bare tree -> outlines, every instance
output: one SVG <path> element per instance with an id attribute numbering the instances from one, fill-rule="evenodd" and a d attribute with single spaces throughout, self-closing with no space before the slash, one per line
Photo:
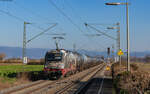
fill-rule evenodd
<path id="1" fill-rule="evenodd" d="M 0 60 L 3 60 L 6 56 L 6 54 L 4 53 L 0 53 Z"/>
<path id="2" fill-rule="evenodd" d="M 146 63 L 147 62 L 150 62 L 150 55 L 146 55 L 144 59 Z"/>

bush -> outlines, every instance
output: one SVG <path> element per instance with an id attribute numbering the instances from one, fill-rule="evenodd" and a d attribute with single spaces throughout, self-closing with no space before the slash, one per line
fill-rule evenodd
<path id="1" fill-rule="evenodd" d="M 136 64 L 132 64 L 130 65 L 132 70 L 134 71 L 138 70 L 138 66 Z"/>
<path id="2" fill-rule="evenodd" d="M 146 72 L 144 72 L 138 69 L 138 66 L 135 64 L 131 64 L 131 72 L 127 72 L 126 70 L 122 71 L 119 70 L 123 70 L 123 67 L 121 66 L 119 67 L 116 63 L 117 67 L 114 64 L 113 67 L 113 80 L 114 86 L 116 90 L 117 93 L 118 91 L 118 94 L 144 94 L 144 92 L 148 90 L 150 87 L 150 74 Z"/>

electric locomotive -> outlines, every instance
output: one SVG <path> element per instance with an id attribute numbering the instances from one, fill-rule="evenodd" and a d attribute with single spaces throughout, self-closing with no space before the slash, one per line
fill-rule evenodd
<path id="1" fill-rule="evenodd" d="M 86 55 L 77 53 L 78 52 L 74 52 L 62 49 L 55 49 L 57 50 L 52 50 L 47 52 L 45 56 L 45 59 L 44 70 L 46 74 L 47 77 L 48 75 L 48 78 L 52 78 L 57 79 L 61 77 L 67 76 L 86 69 L 95 65 L 99 63 L 96 63 L 100 61 L 96 61 L 96 58 L 92 58 Z"/>

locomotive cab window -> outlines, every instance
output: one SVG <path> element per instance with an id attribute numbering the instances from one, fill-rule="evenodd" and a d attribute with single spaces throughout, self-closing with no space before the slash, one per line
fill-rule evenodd
<path id="1" fill-rule="evenodd" d="M 48 53 L 46 56 L 46 61 L 61 61 L 62 59 L 62 53 Z"/>

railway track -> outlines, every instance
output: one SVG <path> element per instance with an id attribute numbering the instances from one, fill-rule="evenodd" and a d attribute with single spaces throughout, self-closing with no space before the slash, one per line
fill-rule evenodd
<path id="1" fill-rule="evenodd" d="M 18 90 L 19 90 L 32 86 L 39 84 L 43 82 L 43 80 L 40 80 L 29 84 L 25 84 L 18 86 L 6 89 L 0 91 L 0 94 L 6 94 L 4 93 L 10 94 L 8 93 L 14 92 Z"/>
<path id="2" fill-rule="evenodd" d="M 104 78 L 98 79 L 100 78 L 95 77 L 92 79 L 80 88 L 75 94 L 102 94 L 104 93 L 100 93 L 102 92 L 102 88 L 104 83 Z M 110 94 L 109 92 L 108 94 Z"/>
<path id="3" fill-rule="evenodd" d="M 104 71 L 101 72 L 100 70 L 98 73 L 94 75 L 92 79 L 91 79 L 85 84 L 81 86 L 81 88 L 76 91 L 75 94 L 112 94 L 112 81 L 111 77 L 105 76 L 104 73 L 105 75 Z"/>
<path id="4" fill-rule="evenodd" d="M 93 78 L 93 76 L 97 74 L 97 72 L 101 71 L 105 65 L 104 64 L 100 64 L 102 65 L 97 66 L 90 70 L 86 71 L 87 72 L 82 75 L 77 76 L 79 77 L 73 78 L 69 81 L 67 83 L 63 84 L 58 87 L 56 87 L 52 89 L 47 90 L 47 92 L 41 94 L 73 94 L 82 86 L 88 81 L 92 78 Z"/>
<path id="5" fill-rule="evenodd" d="M 105 64 L 101 64 L 97 66 L 91 68 L 78 73 L 70 76 L 69 77 L 58 80 L 53 81 L 43 80 L 38 81 L 27 84 L 22 85 L 10 88 L 0 91 L 0 94 L 50 94 L 48 93 L 53 94 L 62 94 L 68 92 L 70 92 L 71 88 L 72 88 L 82 83 L 79 82 L 83 81 L 83 82 L 87 80 L 91 77 L 97 72 L 96 69 L 101 69 L 104 65 Z M 74 91 L 76 91 L 75 89 Z"/>
<path id="6" fill-rule="evenodd" d="M 35 82 L 34 82 L 26 84 L 25 84 L 18 86 L 10 88 L 3 90 L 0 91 L 0 94 L 28 94 L 33 91 L 34 91 L 39 88 L 44 86 L 48 86 L 46 85 L 54 83 L 54 81 L 52 81 L 40 80 Z"/>

